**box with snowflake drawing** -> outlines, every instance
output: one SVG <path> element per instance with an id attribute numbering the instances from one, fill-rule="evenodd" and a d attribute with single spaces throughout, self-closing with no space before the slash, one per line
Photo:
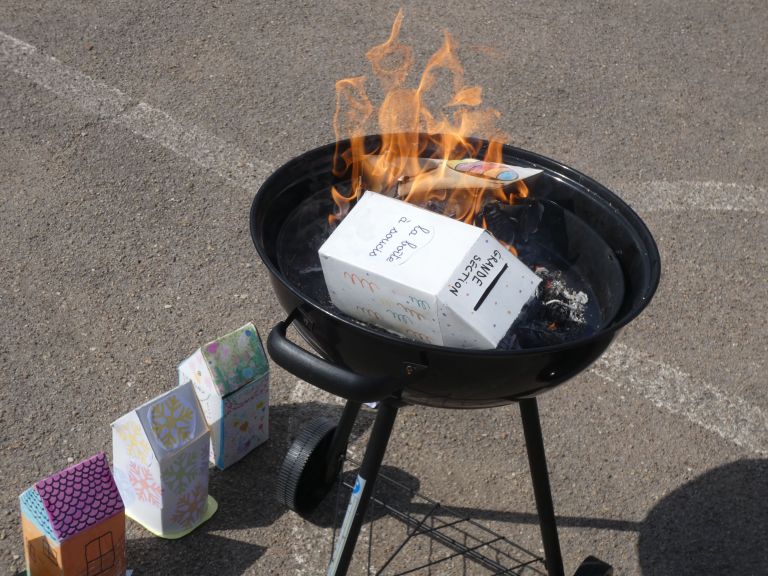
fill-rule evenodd
<path id="1" fill-rule="evenodd" d="M 257 331 L 251 322 L 236 330 L 203 346 L 178 366 L 179 383 L 192 382 L 211 431 L 211 462 L 223 470 L 238 461 L 256 447 L 268 439 L 269 369 L 267 358 Z"/>
<path id="2" fill-rule="evenodd" d="M 178 538 L 190 532 L 212 516 L 218 505 L 208 494 L 208 452 L 210 432 L 190 382 L 157 397 L 112 423 L 113 449 L 113 475 L 125 505 L 125 514 L 158 536 L 169 538 Z"/>

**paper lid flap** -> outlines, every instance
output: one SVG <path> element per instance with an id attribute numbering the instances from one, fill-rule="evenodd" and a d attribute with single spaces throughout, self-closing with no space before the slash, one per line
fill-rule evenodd
<path id="1" fill-rule="evenodd" d="M 219 394 L 223 397 L 237 390 L 246 384 L 263 376 L 269 371 L 269 365 L 258 332 L 252 323 L 248 323 L 240 328 L 224 336 L 205 345 L 201 349 L 215 386 Z"/>
<path id="2" fill-rule="evenodd" d="M 208 430 L 191 382 L 187 382 L 161 395 L 141 406 L 136 411 L 156 458 L 161 460 L 168 455 L 188 445 Z"/>

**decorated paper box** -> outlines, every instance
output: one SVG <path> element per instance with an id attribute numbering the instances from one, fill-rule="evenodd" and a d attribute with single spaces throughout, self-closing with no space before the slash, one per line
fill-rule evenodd
<path id="1" fill-rule="evenodd" d="M 190 532 L 212 516 L 218 505 L 208 494 L 209 469 L 208 462 L 209 431 L 190 381 L 157 397 L 112 423 L 114 477 L 125 505 L 126 515 L 156 535 L 167 538 L 178 538 Z"/>
<path id="2" fill-rule="evenodd" d="M 478 349 L 495 348 L 535 291 L 540 279 L 487 231 L 381 194 L 367 191 L 318 251 L 331 302 L 343 312 L 362 321 L 374 324 L 409 338 L 437 345 Z"/>
<path id="3" fill-rule="evenodd" d="M 191 379 L 211 431 L 210 461 L 222 470 L 238 461 L 268 438 L 269 365 L 257 331 L 251 322 L 237 330 L 205 345 L 180 364 L 178 370 L 180 384 Z"/>
<path id="4" fill-rule="evenodd" d="M 401 198 L 411 194 L 419 195 L 434 190 L 468 191 L 473 190 L 506 190 L 507 194 L 518 188 L 514 183 L 542 173 L 539 169 L 489 162 L 471 158 L 448 160 L 425 158 L 409 158 L 404 169 L 403 177 L 398 179 L 396 187 L 396 196 Z M 369 190 L 386 193 L 391 173 L 386 167 L 392 162 L 390 157 L 376 155 L 365 155 L 361 164 L 363 180 Z"/>
<path id="5" fill-rule="evenodd" d="M 31 576 L 122 576 L 125 572 L 125 518 L 124 505 L 109 469 L 106 454 L 101 453 L 57 473 L 27 489 L 20 497 L 22 526 L 27 572 Z"/>

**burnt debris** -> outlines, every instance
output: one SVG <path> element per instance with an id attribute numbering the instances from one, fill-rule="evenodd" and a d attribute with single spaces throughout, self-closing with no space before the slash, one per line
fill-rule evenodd
<path id="1" fill-rule="evenodd" d="M 587 320 L 589 297 L 586 292 L 571 288 L 566 282 L 564 274 L 558 270 L 551 270 L 543 266 L 536 266 L 533 271 L 543 280 L 538 287 L 536 295 L 523 310 L 516 321 L 499 344 L 497 348 L 509 350 L 555 345 L 588 335 L 594 329 Z"/>
<path id="2" fill-rule="evenodd" d="M 539 202 L 534 200 L 519 200 L 514 204 L 507 204 L 497 201 L 487 203 L 479 212 L 476 218 L 475 225 L 485 228 L 498 239 L 509 245 L 514 245 L 527 242 L 531 234 L 536 232 L 541 221 L 544 210 L 544 206 Z"/>

